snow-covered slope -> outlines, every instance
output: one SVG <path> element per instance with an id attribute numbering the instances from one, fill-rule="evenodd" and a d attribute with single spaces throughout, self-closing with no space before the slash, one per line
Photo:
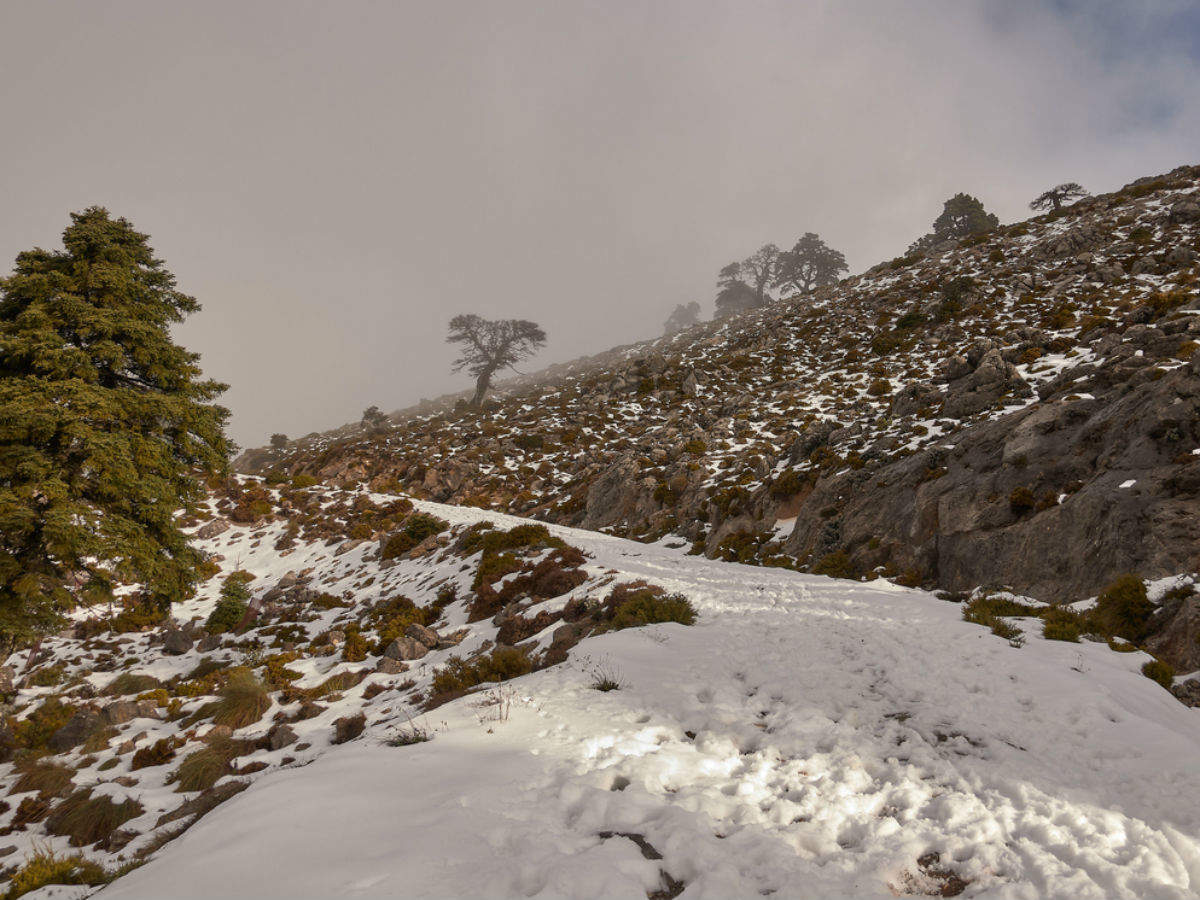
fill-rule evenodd
<path id="1" fill-rule="evenodd" d="M 1007 898 L 1188 898 L 1200 892 L 1200 710 L 1186 708 L 1139 671 L 1145 655 L 1113 652 L 1106 644 L 1049 642 L 1035 628 L 1020 648 L 962 619 L 959 605 L 880 581 L 865 584 L 684 556 L 683 550 L 551 526 L 551 531 L 592 556 L 588 564 L 685 594 L 701 613 L 696 626 L 657 625 L 589 638 L 575 648 L 569 661 L 417 716 L 432 741 L 395 747 L 384 740 L 410 712 L 397 702 L 390 727 L 372 722 L 360 739 L 262 775 L 247 790 L 215 809 L 146 864 L 102 891 L 105 900 L 241 896 L 260 898 L 404 897 L 885 897 L 904 894 Z M 483 510 L 419 504 L 454 525 L 490 519 L 506 526 L 520 521 Z M 595 691 L 597 672 L 617 679 L 619 690 Z"/>

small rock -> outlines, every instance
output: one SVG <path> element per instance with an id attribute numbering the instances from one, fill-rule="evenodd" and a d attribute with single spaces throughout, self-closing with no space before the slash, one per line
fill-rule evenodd
<path id="1" fill-rule="evenodd" d="M 191 650 L 193 645 L 192 639 L 186 633 L 180 629 L 171 628 L 166 630 L 163 637 L 163 648 L 164 652 L 174 655 L 181 655 Z"/>
<path id="2" fill-rule="evenodd" d="M 208 653 L 220 647 L 222 643 L 222 639 L 220 635 L 210 635 L 206 634 L 200 638 L 196 648 L 203 653 Z"/>
<path id="3" fill-rule="evenodd" d="M 71 719 L 49 738 L 47 745 L 56 752 L 62 752 L 83 743 L 89 736 L 104 727 L 105 722 L 101 715 L 94 710 L 86 708 L 81 708 L 75 712 Z"/>
<path id="4" fill-rule="evenodd" d="M 376 671 L 388 675 L 393 675 L 402 673 L 408 670 L 408 666 L 400 660 L 384 656 L 380 659 L 376 667 Z"/>
<path id="5" fill-rule="evenodd" d="M 228 520 L 221 518 L 217 518 L 202 526 L 195 532 L 195 537 L 204 540 L 210 539 L 220 535 L 229 529 L 232 526 Z"/>
<path id="6" fill-rule="evenodd" d="M 268 746 L 270 750 L 275 751 L 282 749 L 295 743 L 299 738 L 289 725 L 281 723 L 273 726 L 268 733 L 267 738 Z"/>
<path id="7" fill-rule="evenodd" d="M 366 722 L 365 714 L 360 712 L 354 715 L 339 718 L 334 721 L 334 737 L 332 743 L 337 744 L 345 743 L 354 739 L 361 735 L 365 728 Z"/>

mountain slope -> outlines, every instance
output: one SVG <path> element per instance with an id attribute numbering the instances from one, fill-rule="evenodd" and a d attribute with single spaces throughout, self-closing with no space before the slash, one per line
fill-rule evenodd
<path id="1" fill-rule="evenodd" d="M 874 267 L 833 287 L 557 370 L 499 397 L 480 414 L 463 408 L 404 418 L 383 435 L 313 437 L 281 452 L 254 451 L 241 460 L 247 470 L 406 491 L 428 499 L 472 505 L 645 539 L 677 533 L 711 556 L 862 576 L 875 573 L 954 590 L 999 583 L 1051 600 L 1080 600 L 1127 570 L 1155 578 L 1199 568 L 1196 504 L 1200 502 L 1200 280 L 1200 167 L 1183 167 L 1051 214 Z"/>
<path id="2" fill-rule="evenodd" d="M 261 897 L 491 896 L 602 897 L 686 896 L 887 897 L 899 893 L 1042 898 L 1181 898 L 1195 896 L 1200 880 L 1200 817 L 1192 801 L 1200 786 L 1194 761 L 1200 718 L 1138 672 L 1144 655 L 1115 653 L 1104 644 L 1045 642 L 1034 628 L 1020 649 L 961 618 L 959 605 L 879 581 L 869 585 L 685 557 L 679 550 L 555 527 L 553 532 L 589 555 L 589 569 L 649 580 L 688 595 L 702 614 L 696 626 L 659 625 L 586 639 L 568 663 L 453 702 L 421 718 L 435 733 L 430 743 L 395 748 L 382 742 L 405 718 L 389 695 L 380 695 L 362 739 L 324 752 L 310 765 L 270 772 L 101 896 L 117 898 L 200 897 L 235 893 Z M 421 508 L 460 526 L 494 516 L 477 510 L 422 504 Z M 622 687 L 604 694 L 591 688 L 597 666 L 616 676 Z"/>

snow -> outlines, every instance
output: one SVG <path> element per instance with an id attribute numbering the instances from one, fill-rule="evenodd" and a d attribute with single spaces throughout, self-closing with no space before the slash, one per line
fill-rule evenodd
<path id="1" fill-rule="evenodd" d="M 1112 652 L 1105 644 L 1045 642 L 1034 618 L 1020 649 L 961 618 L 961 606 L 882 581 L 863 584 L 689 557 L 680 549 L 549 526 L 601 566 L 686 594 L 702 613 L 696 626 L 659 625 L 591 638 L 572 651 L 572 661 L 440 708 L 417 719 L 434 734 L 431 742 L 395 748 L 384 742 L 389 728 L 372 725 L 360 741 L 329 749 L 307 764 L 267 773 L 162 850 L 152 861 L 101 892 L 105 900 L 252 896 L 257 898 L 438 897 L 644 898 L 670 878 L 687 885 L 681 897 L 876 898 L 936 885 L 918 871 L 917 858 L 936 851 L 943 867 L 970 881 L 966 897 L 1179 900 L 1196 896 L 1200 880 L 1200 767 L 1196 763 L 1200 716 L 1139 673 L 1145 654 Z M 419 506 L 458 525 L 486 519 L 510 526 L 521 519 L 423 502 Z M 622 688 L 602 694 L 591 687 L 597 668 L 616 676 Z"/>
<path id="2" fill-rule="evenodd" d="M 1122 482 L 1119 486 L 1120 489 L 1125 489 L 1130 488 L 1136 485 L 1137 481 L 1136 479 L 1129 479 Z"/>

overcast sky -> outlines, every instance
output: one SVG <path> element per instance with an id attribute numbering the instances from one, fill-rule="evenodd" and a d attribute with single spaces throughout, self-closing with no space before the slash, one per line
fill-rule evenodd
<path id="1" fill-rule="evenodd" d="M 450 373 L 445 321 L 456 312 L 536 319 L 550 335 L 541 363 L 564 360 L 656 334 L 673 305 L 697 299 L 711 316 L 716 271 L 769 241 L 785 246 L 810 229 L 846 253 L 854 272 L 897 255 L 935 219 L 946 196 L 968 190 L 1006 222 L 1025 217 L 1027 200 L 1054 182 L 1074 179 L 1099 192 L 1200 158 L 1200 1 L 1174 0 L 715 2 L 650 0 L 455 2 L 30 2 L 0 1 L 0 272 L 23 248 L 58 245 L 70 211 L 101 203 L 151 235 L 153 246 L 204 309 L 176 332 L 213 376 L 228 382 L 233 437 L 250 446 L 279 430 L 293 436 L 351 421 L 370 403 L 390 410 L 467 384 Z"/>

